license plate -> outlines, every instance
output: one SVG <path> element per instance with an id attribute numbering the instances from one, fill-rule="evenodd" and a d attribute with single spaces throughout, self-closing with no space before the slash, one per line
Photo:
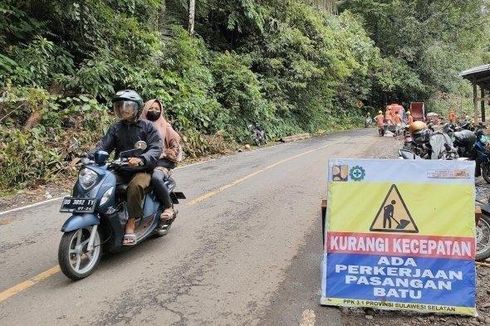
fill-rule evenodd
<path id="1" fill-rule="evenodd" d="M 95 209 L 96 199 L 82 198 L 65 197 L 63 200 L 60 210 L 60 212 L 86 213 L 93 213 Z"/>

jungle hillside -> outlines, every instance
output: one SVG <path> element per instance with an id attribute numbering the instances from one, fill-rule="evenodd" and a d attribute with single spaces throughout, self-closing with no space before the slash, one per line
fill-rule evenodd
<path id="1" fill-rule="evenodd" d="M 110 110 L 112 94 L 121 89 L 135 89 L 146 100 L 157 98 L 164 104 L 166 117 L 183 137 L 186 157 L 197 157 L 226 151 L 230 146 L 249 142 L 248 124 L 259 121 L 270 139 L 304 132 L 315 133 L 358 127 L 368 112 L 373 114 L 393 100 L 406 106 L 411 101 L 424 101 L 429 110 L 444 114 L 451 108 L 471 111 L 471 86 L 457 75 L 464 69 L 490 62 L 490 1 L 486 0 L 222 0 L 197 0 L 190 9 L 188 0 L 27 0 L 23 1 L 1 0 L 0 9 L 0 193 L 48 182 L 73 170 L 73 160 L 94 146 L 115 118 Z M 194 11 L 193 28 L 189 28 L 189 10 Z"/>

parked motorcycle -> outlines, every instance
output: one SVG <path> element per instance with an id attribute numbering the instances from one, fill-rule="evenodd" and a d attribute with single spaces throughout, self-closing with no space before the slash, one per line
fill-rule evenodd
<path id="1" fill-rule="evenodd" d="M 266 138 L 265 130 L 257 123 L 253 123 L 249 125 L 248 124 L 248 128 L 251 133 L 251 139 L 253 143 L 257 146 L 259 146 L 267 143 Z"/>
<path id="2" fill-rule="evenodd" d="M 476 168 L 477 176 L 481 175 L 486 182 L 490 184 L 490 151 L 489 144 L 490 146 L 490 141 L 486 135 L 484 134 L 483 129 L 478 129 L 475 131 L 476 137 L 476 141 L 474 145 L 475 154 L 476 158 Z"/>
<path id="3" fill-rule="evenodd" d="M 447 124 L 443 127 L 454 141 L 454 143 L 460 157 L 467 157 L 468 159 L 476 161 L 475 176 L 482 176 L 487 183 L 490 183 L 490 157 L 489 140 L 485 134 L 484 130 L 486 127 L 482 124 L 475 126 L 472 130 L 463 128 L 468 128 L 468 125 L 458 126 L 451 124 Z"/>
<path id="4" fill-rule="evenodd" d="M 402 135 L 404 127 L 403 129 L 402 125 L 396 125 L 390 122 L 386 122 L 384 123 L 383 132 L 383 136 L 388 131 L 392 133 L 394 137 Z"/>
<path id="5" fill-rule="evenodd" d="M 405 132 L 405 141 L 402 150 L 399 151 L 399 158 L 406 159 L 405 157 L 412 157 L 414 156 L 423 159 L 430 159 L 435 160 L 439 159 L 446 160 L 451 160 L 459 158 L 456 148 L 455 148 L 451 139 L 446 133 L 440 132 L 434 132 L 428 128 L 412 136 Z M 409 151 L 411 155 L 407 153 Z"/>
<path id="6" fill-rule="evenodd" d="M 475 260 L 480 261 L 485 260 L 490 257 L 490 204 L 485 204 L 481 202 L 477 201 L 477 204 L 480 204 L 481 214 L 475 214 L 476 228 L 476 251 Z"/>
<path id="7" fill-rule="evenodd" d="M 476 236 L 475 240 L 476 244 L 475 260 L 479 261 L 484 260 L 490 257 L 490 204 L 485 204 L 477 200 L 476 199 L 476 204 L 481 207 L 481 214 L 475 211 Z M 399 157 L 402 159 L 423 159 L 419 156 L 415 155 L 412 151 L 404 149 L 400 149 L 399 152 Z"/>
<path id="8" fill-rule="evenodd" d="M 474 147 L 477 138 L 476 134 L 472 131 L 467 129 L 463 129 L 460 127 L 453 124 L 445 124 L 443 127 L 443 131 L 450 136 L 457 151 L 460 157 L 466 157 L 472 160 L 476 160 L 476 153 Z"/>
<path id="9" fill-rule="evenodd" d="M 94 160 L 84 159 L 71 197 L 64 197 L 60 211 L 73 214 L 66 220 L 61 229 L 63 233 L 59 246 L 58 259 L 61 270 L 65 275 L 73 280 L 83 279 L 91 274 L 99 264 L 102 253 L 116 252 L 128 247 L 122 245 L 125 232 L 125 227 L 128 217 L 126 198 L 127 184 L 117 184 L 116 173 L 119 169 L 128 169 L 128 158 L 139 155 L 148 147 L 144 141 L 138 141 L 133 150 L 121 152 L 119 158 L 109 163 L 107 161 L 109 156 L 107 152 L 99 151 L 95 153 Z M 172 223 L 163 224 L 160 220 L 160 215 L 163 210 L 163 205 L 158 201 L 154 192 L 150 191 L 145 196 L 143 203 L 144 217 L 136 221 L 136 233 L 138 243 L 153 235 L 158 237 L 166 235 Z M 180 199 L 185 199 L 185 195 L 181 192 L 174 192 L 176 182 L 170 177 L 165 181 L 170 191 L 173 204 L 178 204 Z"/>
<path id="10" fill-rule="evenodd" d="M 364 127 L 367 128 L 371 127 L 373 121 L 371 117 L 366 117 L 364 123 Z"/>

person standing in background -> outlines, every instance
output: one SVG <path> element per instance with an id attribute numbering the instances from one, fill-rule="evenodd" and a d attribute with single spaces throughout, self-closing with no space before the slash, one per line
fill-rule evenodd
<path id="1" fill-rule="evenodd" d="M 414 122 L 413 116 L 412 116 L 410 111 L 407 111 L 407 124 L 409 125 Z"/>
<path id="2" fill-rule="evenodd" d="M 454 124 L 456 123 L 457 119 L 457 117 L 454 111 L 452 110 L 451 110 L 448 117 L 449 123 Z"/>

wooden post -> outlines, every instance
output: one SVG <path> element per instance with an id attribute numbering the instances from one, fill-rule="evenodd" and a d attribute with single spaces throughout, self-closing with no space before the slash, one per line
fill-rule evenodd
<path id="1" fill-rule="evenodd" d="M 485 90 L 484 88 L 480 86 L 481 96 L 480 100 L 481 104 L 481 110 L 482 122 L 485 122 Z"/>
<path id="2" fill-rule="evenodd" d="M 321 206 L 322 224 L 322 230 L 323 240 L 322 247 L 324 246 L 325 242 L 325 230 L 326 216 L 327 204 L 327 200 L 325 199 L 321 201 Z"/>
<path id="3" fill-rule="evenodd" d="M 478 99 L 477 86 L 476 82 L 473 82 L 473 96 L 474 114 L 474 122 L 475 124 L 479 122 L 478 119 Z"/>

